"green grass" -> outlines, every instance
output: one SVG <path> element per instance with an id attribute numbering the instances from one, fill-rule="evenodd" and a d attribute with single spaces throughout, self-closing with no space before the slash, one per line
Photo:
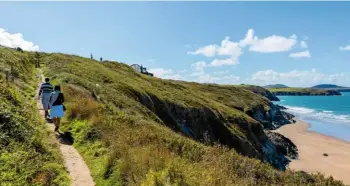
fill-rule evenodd
<path id="1" fill-rule="evenodd" d="M 324 89 L 320 89 L 304 88 L 268 88 L 269 91 L 274 93 L 275 92 L 290 92 L 294 93 L 292 92 L 299 93 L 310 93 L 312 95 L 324 94 L 328 94 L 328 91 Z"/>
<path id="2" fill-rule="evenodd" d="M 318 89 L 304 88 L 268 88 L 269 91 L 274 92 L 280 91 L 283 92 L 326 92 L 326 91 Z"/>
<path id="3" fill-rule="evenodd" d="M 239 155 L 242 153 L 252 157 L 258 157 L 259 135 L 262 125 L 246 114 L 247 111 L 259 108 L 268 109 L 270 103 L 267 99 L 252 92 L 241 86 L 224 86 L 177 81 L 163 80 L 139 74 L 133 71 L 129 66 L 119 63 L 102 63 L 86 58 L 61 54 L 43 54 L 43 62 L 45 66 L 45 74 L 59 84 L 63 85 L 63 91 L 67 100 L 66 105 L 68 109 L 63 129 L 71 131 L 75 137 L 75 147 L 80 151 L 91 170 L 94 179 L 97 185 L 272 185 L 314 185 L 341 184 L 331 178 L 325 178 L 321 175 L 311 175 L 290 171 L 280 172 L 259 160 Z M 232 149 L 219 145 L 217 141 L 201 142 L 195 141 L 179 133 L 166 115 L 180 118 L 185 117 L 191 117 L 191 113 L 183 117 L 186 112 L 197 114 L 206 109 L 210 110 L 214 114 L 213 118 L 218 118 L 225 121 L 225 127 L 229 133 L 222 129 L 221 138 L 226 137 L 238 143 L 231 145 Z M 204 121 L 194 126 L 200 129 L 208 129 Z M 146 101 L 149 97 L 153 104 Z M 203 115 L 194 118 L 209 116 Z"/>
<path id="4" fill-rule="evenodd" d="M 0 63 L 1 69 L 9 69 L 12 65 L 12 72 L 15 78 L 13 82 L 5 82 L 5 74 L 0 72 L 0 185 L 18 186 L 29 185 L 54 185 L 61 186 L 70 185 L 70 180 L 63 166 L 63 161 L 60 156 L 57 148 L 47 130 L 37 111 L 36 104 L 33 98 L 37 84 L 35 77 L 35 70 L 30 60 L 30 54 L 26 53 L 17 52 L 13 50 L 4 48 L 0 48 Z"/>
<path id="5" fill-rule="evenodd" d="M 75 140 L 74 145 L 79 151 L 90 168 L 94 180 L 98 186 L 109 185 L 260 185 L 341 185 L 341 183 L 325 177 L 319 174 L 311 175 L 300 172 L 286 171 L 282 172 L 259 160 L 261 153 L 259 149 L 264 137 L 262 125 L 248 115 L 248 111 L 259 109 L 268 110 L 270 102 L 265 98 L 252 92 L 245 87 L 237 86 L 224 86 L 165 80 L 136 73 L 129 66 L 119 63 L 102 63 L 89 59 L 70 55 L 41 53 L 43 68 L 46 76 L 51 78 L 54 84 L 62 85 L 66 100 L 67 113 L 63 123 L 62 131 L 72 131 Z M 181 133 L 174 122 L 174 118 L 184 119 L 191 118 L 194 132 L 200 139 L 195 140 Z M 208 132 L 208 139 L 201 134 Z"/>

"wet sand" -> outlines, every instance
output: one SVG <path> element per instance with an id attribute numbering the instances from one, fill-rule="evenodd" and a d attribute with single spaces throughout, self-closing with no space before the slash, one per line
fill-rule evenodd
<path id="1" fill-rule="evenodd" d="M 342 140 L 331 137 L 307 130 L 309 126 L 308 124 L 299 120 L 294 124 L 285 125 L 274 131 L 287 137 L 294 142 L 298 149 L 299 155 L 298 159 L 294 160 L 289 164 L 289 168 L 293 170 L 302 170 L 311 173 L 321 172 L 327 176 L 331 176 L 338 180 L 342 180 L 345 184 L 350 185 L 350 143 Z M 328 156 L 323 156 L 324 153 L 328 154 Z"/>

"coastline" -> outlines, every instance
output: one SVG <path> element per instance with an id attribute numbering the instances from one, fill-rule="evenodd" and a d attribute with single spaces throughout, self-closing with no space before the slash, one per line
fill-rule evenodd
<path id="1" fill-rule="evenodd" d="M 350 143 L 346 141 L 312 131 L 308 131 L 310 124 L 295 118 L 297 123 L 284 125 L 273 131 L 283 135 L 288 138 L 297 146 L 299 155 L 297 159 L 291 161 L 288 168 L 294 170 L 300 170 L 312 173 L 320 172 L 328 176 L 333 176 L 334 179 L 341 180 L 346 184 L 350 185 Z M 324 153 L 328 154 L 328 156 L 323 156 Z"/>

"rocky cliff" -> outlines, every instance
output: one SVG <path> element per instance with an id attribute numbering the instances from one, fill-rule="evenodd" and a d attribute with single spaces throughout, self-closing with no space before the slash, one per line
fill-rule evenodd
<path id="1" fill-rule="evenodd" d="M 271 98 L 270 94 L 257 94 L 243 86 L 232 86 L 212 85 L 178 81 L 164 80 L 137 73 L 127 65 L 115 62 L 101 62 L 77 56 L 53 53 L 40 53 L 40 62 L 47 77 L 55 80 L 55 84 L 60 84 L 65 95 L 66 113 L 65 119 L 62 123 L 62 129 L 72 133 L 76 146 L 90 168 L 97 185 L 249 185 L 269 185 L 278 183 L 278 185 L 342 185 L 332 179 L 317 175 L 310 175 L 292 171 L 279 171 L 263 163 L 259 159 L 283 170 L 288 161 L 284 156 L 289 155 L 288 140 L 280 136 L 270 135 L 268 129 L 272 129 L 286 123 L 287 115 L 277 106 L 273 106 L 265 96 Z M 31 152 L 19 158 L 26 160 L 14 168 L 12 159 L 18 155 L 16 148 L 5 149 L 5 171 L 8 166 L 13 179 L 6 179 L 5 182 L 18 180 L 25 185 L 26 182 L 34 184 L 33 180 L 43 181 L 42 176 L 48 175 L 52 178 L 60 177 L 62 183 L 67 183 L 60 173 L 65 171 L 54 164 L 56 159 L 51 157 L 53 150 L 48 148 L 49 153 L 41 156 L 35 152 L 44 153 L 38 135 L 26 146 L 18 145 L 22 152 Z M 6 63 L 19 67 L 30 60 L 17 61 L 32 54 L 25 52 L 19 52 L 0 48 L 0 57 L 3 56 Z M 34 116 L 27 121 L 34 121 L 36 128 L 40 125 L 36 117 L 30 112 Z M 50 186 L 51 180 L 58 184 L 57 179 L 45 180 L 45 184 Z M 30 79 L 30 73 L 20 73 L 21 78 L 25 76 Z M 18 169 L 27 171 L 26 175 L 18 174 Z M 30 83 L 23 83 L 16 81 L 17 85 L 33 85 Z M 29 169 L 34 166 L 46 169 L 44 170 Z M 23 108 L 18 107 L 23 121 Z M 10 138 L 10 144 L 15 144 L 15 140 Z M 31 157 L 37 157 L 32 161 L 27 161 Z M 23 68 L 18 68 L 19 72 L 23 72 Z M 22 94 L 29 93 L 27 89 Z M 54 162 L 47 162 L 48 158 Z"/>
<path id="2" fill-rule="evenodd" d="M 127 65 L 119 63 L 100 63 L 70 56 L 53 55 L 43 56 L 43 60 L 47 60 L 48 68 L 55 69 L 56 73 L 47 75 L 67 84 L 72 84 L 76 87 L 81 87 L 93 93 L 96 101 L 104 105 L 109 105 L 117 112 L 128 116 L 128 120 L 132 120 L 142 126 L 151 126 L 155 124 L 159 124 L 204 144 L 220 144 L 235 150 L 240 154 L 266 161 L 278 168 L 283 169 L 287 163 L 284 156 L 264 132 L 265 129 L 273 129 L 288 122 L 287 115 L 269 101 L 278 99 L 267 90 L 257 86 L 229 86 L 167 80 L 146 76 L 135 71 Z M 98 127 L 103 130 L 110 125 L 105 126 L 99 123 Z M 113 126 L 107 131 L 114 130 Z"/>
<path id="3" fill-rule="evenodd" d="M 291 148 L 295 146 L 292 142 L 288 143 L 282 140 L 276 141 L 276 137 L 270 135 L 266 135 L 265 130 L 275 129 L 285 124 L 291 123 L 292 115 L 280 110 L 282 108 L 271 103 L 269 104 L 270 108 L 266 110 L 263 105 L 247 110 L 241 110 L 260 123 L 251 123 L 244 120 L 238 120 L 235 118 L 226 117 L 217 111 L 205 107 L 199 108 L 186 108 L 176 104 L 162 101 L 154 95 L 142 94 L 137 94 L 140 102 L 158 116 L 163 122 L 167 126 L 196 140 L 209 144 L 213 144 L 217 142 L 235 149 L 240 153 L 244 155 L 260 159 L 264 161 L 268 162 L 278 169 L 284 170 L 286 166 L 289 162 L 286 157 L 285 149 L 280 146 L 290 147 Z M 230 125 L 237 124 L 247 138 L 239 135 L 233 135 Z"/>

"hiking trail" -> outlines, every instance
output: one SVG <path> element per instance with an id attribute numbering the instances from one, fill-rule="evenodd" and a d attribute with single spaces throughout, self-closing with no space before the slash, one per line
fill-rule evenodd
<path id="1" fill-rule="evenodd" d="M 90 170 L 77 150 L 71 145 L 64 144 L 60 143 L 59 139 L 56 138 L 56 141 L 60 149 L 60 151 L 64 160 L 65 166 L 65 167 L 68 171 L 71 178 L 71 180 L 72 186 L 95 186 L 95 184 L 91 176 Z M 39 87 L 37 91 L 36 98 L 37 98 L 41 83 L 44 82 L 44 77 L 41 69 L 38 69 L 37 77 L 38 79 Z M 45 114 L 43 109 L 42 108 L 41 99 L 37 99 L 37 105 L 39 109 L 40 113 L 40 115 L 44 118 Z M 54 133 L 54 124 L 51 124 L 47 122 L 46 123 L 51 132 Z"/>

